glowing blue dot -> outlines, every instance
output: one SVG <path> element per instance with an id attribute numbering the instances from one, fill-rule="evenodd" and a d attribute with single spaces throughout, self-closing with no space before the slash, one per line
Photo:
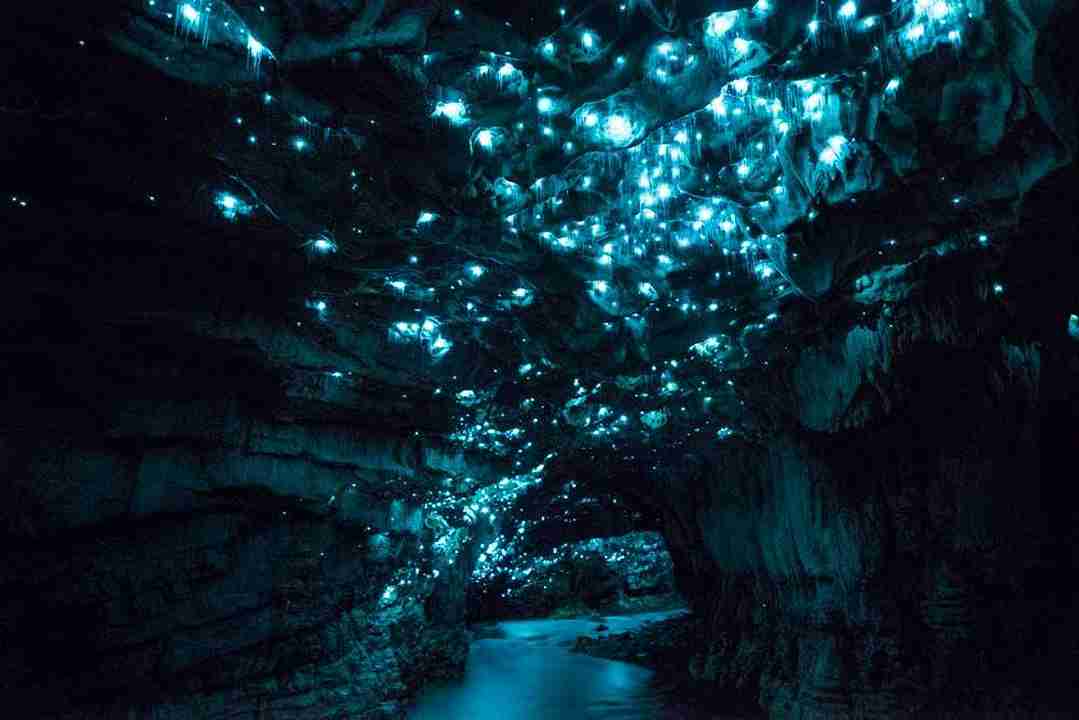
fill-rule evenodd
<path id="1" fill-rule="evenodd" d="M 853 0 L 849 0 L 842 4 L 838 11 L 838 17 L 845 19 L 852 19 L 857 13 L 857 5 Z"/>
<path id="2" fill-rule="evenodd" d="M 588 31 L 586 31 L 581 34 L 581 43 L 583 47 L 587 49 L 591 49 L 594 47 L 596 40 L 594 34 Z"/>
<path id="3" fill-rule="evenodd" d="M 736 12 L 725 12 L 723 13 L 714 13 L 707 18 L 706 23 L 706 33 L 714 37 L 720 37 L 727 33 L 734 25 L 738 16 Z"/>
<path id="4" fill-rule="evenodd" d="M 187 21 L 192 24 L 198 23 L 200 18 L 200 13 L 190 3 L 186 3 L 181 6 L 181 16 Z"/>
<path id="5" fill-rule="evenodd" d="M 537 102 L 537 110 L 542 113 L 548 113 L 552 111 L 554 107 L 554 103 L 550 97 L 540 97 Z"/>
<path id="6" fill-rule="evenodd" d="M 436 104 L 434 112 L 432 114 L 433 117 L 443 117 L 453 124 L 461 124 L 467 121 L 467 107 L 462 101 L 441 101 Z"/>
<path id="7" fill-rule="evenodd" d="M 613 142 L 621 144 L 629 141 L 633 136 L 633 126 L 629 119 L 623 115 L 617 114 L 612 114 L 605 120 L 603 131 L 607 139 Z"/>
<path id="8" fill-rule="evenodd" d="M 938 0 L 932 4 L 929 10 L 929 15 L 932 20 L 941 20 L 947 16 L 951 12 L 951 8 L 948 4 L 942 0 Z"/>

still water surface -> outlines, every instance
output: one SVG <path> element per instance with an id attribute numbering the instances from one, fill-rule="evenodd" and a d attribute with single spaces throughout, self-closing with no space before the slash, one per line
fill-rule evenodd
<path id="1" fill-rule="evenodd" d="M 660 720 L 719 718 L 713 714 L 688 713 L 650 683 L 655 673 L 643 667 L 569 652 L 574 640 L 580 635 L 595 635 L 596 619 L 579 619 L 514 621 L 499 623 L 497 629 L 501 637 L 476 640 L 471 646 L 466 671 L 462 679 L 428 688 L 421 695 L 408 715 L 411 720 Z M 678 612 L 662 612 L 623 616 L 607 616 L 603 621 L 612 633 L 627 632 L 646 622 L 669 618 Z"/>

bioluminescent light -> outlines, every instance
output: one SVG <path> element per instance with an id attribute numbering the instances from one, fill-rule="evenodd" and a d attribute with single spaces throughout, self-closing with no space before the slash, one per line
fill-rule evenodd
<path id="1" fill-rule="evenodd" d="M 407 282 L 400 280 L 394 280 L 387 283 L 390 287 L 398 291 L 399 292 L 403 292 L 407 286 Z"/>
<path id="2" fill-rule="evenodd" d="M 179 16 L 188 23 L 193 26 L 198 24 L 202 14 L 193 6 L 189 3 L 185 3 L 180 7 Z"/>
<path id="3" fill-rule="evenodd" d="M 951 9 L 950 5 L 942 0 L 939 0 L 931 5 L 929 9 L 929 16 L 932 20 L 941 21 L 951 13 Z"/>
<path id="4" fill-rule="evenodd" d="M 293 147 L 298 151 L 302 151 L 306 149 L 307 145 L 307 141 L 303 138 L 294 138 L 292 142 Z"/>
<path id="5" fill-rule="evenodd" d="M 807 30 L 810 35 L 814 35 L 818 32 L 820 24 L 818 20 L 811 20 L 807 25 Z"/>
<path id="6" fill-rule="evenodd" d="M 546 96 L 538 98 L 536 107 L 539 112 L 545 114 L 552 112 L 554 108 L 554 103 L 552 99 Z"/>
<path id="7" fill-rule="evenodd" d="M 770 0 L 758 0 L 753 6 L 753 11 L 758 14 L 767 14 L 771 9 L 771 5 Z"/>
<path id="8" fill-rule="evenodd" d="M 498 70 L 498 77 L 501 79 L 507 79 L 518 72 L 517 68 L 509 62 L 505 62 Z"/>
<path id="9" fill-rule="evenodd" d="M 709 104 L 709 108 L 713 113 L 715 115 L 719 117 L 725 117 L 727 114 L 727 110 L 725 102 L 722 96 L 716 96 Z"/>
<path id="10" fill-rule="evenodd" d="M 475 141 L 480 147 L 486 150 L 492 150 L 494 143 L 494 133 L 489 129 L 481 129 L 476 132 Z"/>
<path id="11" fill-rule="evenodd" d="M 924 36 L 925 28 L 921 23 L 917 23 L 908 29 L 905 34 L 906 39 L 913 42 L 920 40 Z"/>
<path id="12" fill-rule="evenodd" d="M 837 135 L 829 138 L 827 145 L 821 152 L 818 158 L 820 162 L 833 166 L 839 161 L 842 152 L 848 143 L 848 140 L 842 136 Z"/>
<path id="13" fill-rule="evenodd" d="M 737 94 L 743 95 L 749 90 L 749 86 L 748 80 L 744 78 L 739 78 L 731 82 L 732 89 L 733 88 Z"/>
<path id="14" fill-rule="evenodd" d="M 230 221 L 235 220 L 238 216 L 250 214 L 252 210 L 251 206 L 230 193 L 225 192 L 221 192 L 216 195 L 215 204 L 220 210 L 224 218 Z"/>
<path id="15" fill-rule="evenodd" d="M 478 279 L 484 275 L 486 271 L 482 265 L 477 264 L 473 264 L 467 267 L 467 271 L 470 276 L 475 279 Z"/>
<path id="16" fill-rule="evenodd" d="M 603 128 L 604 135 L 609 141 L 620 144 L 627 142 L 632 139 L 634 132 L 632 123 L 626 116 L 619 114 L 612 114 L 606 118 Z"/>
<path id="17" fill-rule="evenodd" d="M 732 45 L 736 53 L 740 55 L 747 53 L 750 47 L 750 43 L 744 38 L 738 37 L 733 40 Z"/>
<path id="18" fill-rule="evenodd" d="M 428 211 L 422 211 L 419 215 L 416 222 L 417 225 L 421 225 L 431 223 L 435 221 L 438 217 L 438 214 Z"/>
<path id="19" fill-rule="evenodd" d="M 599 121 L 599 117 L 597 113 L 590 111 L 584 114 L 583 119 L 583 123 L 586 127 L 591 128 L 596 126 Z"/>
<path id="20" fill-rule="evenodd" d="M 594 48 L 597 42 L 595 34 L 590 31 L 583 31 L 580 37 L 581 44 L 586 50 L 590 50 Z"/>
<path id="21" fill-rule="evenodd" d="M 848 0 L 839 7 L 837 15 L 841 18 L 847 20 L 854 18 L 858 12 L 857 5 L 853 0 Z"/>
<path id="22" fill-rule="evenodd" d="M 546 56 L 550 57 L 554 55 L 556 51 L 556 46 L 554 42 L 550 40 L 546 40 L 541 46 L 541 53 Z"/>
<path id="23" fill-rule="evenodd" d="M 893 94 L 897 91 L 900 86 L 901 82 L 898 78 L 891 78 L 887 83 L 884 88 L 885 92 L 889 94 Z"/>
<path id="24" fill-rule="evenodd" d="M 609 288 L 608 282 L 604 280 L 595 280 L 591 282 L 591 287 L 593 291 L 599 294 L 603 294 L 607 292 Z"/>
<path id="25" fill-rule="evenodd" d="M 313 248 L 318 252 L 323 253 L 331 253 L 337 250 L 336 244 L 332 241 L 324 237 L 318 237 L 312 244 Z"/>
<path id="26" fill-rule="evenodd" d="M 264 56 L 273 57 L 271 53 L 267 50 L 263 44 L 255 38 L 252 34 L 248 33 L 246 46 L 247 48 L 249 61 L 256 74 L 260 68 L 261 61 Z"/>
<path id="27" fill-rule="evenodd" d="M 442 336 L 437 336 L 430 344 L 430 352 L 436 359 L 440 358 L 446 354 L 452 347 L 453 343 L 444 337 Z"/>
<path id="28" fill-rule="evenodd" d="M 455 100 L 453 101 L 438 101 L 431 116 L 444 118 L 452 124 L 457 125 L 463 124 L 467 122 L 467 107 L 464 102 Z"/>
<path id="29" fill-rule="evenodd" d="M 737 11 L 714 13 L 706 18 L 705 29 L 706 34 L 715 37 L 721 37 L 727 33 L 734 25 L 738 17 Z"/>

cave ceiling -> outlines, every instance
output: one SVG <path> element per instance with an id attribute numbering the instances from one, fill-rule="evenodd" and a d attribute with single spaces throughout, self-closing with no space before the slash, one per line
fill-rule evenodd
<path id="1" fill-rule="evenodd" d="M 159 146 L 141 176 L 114 183 L 135 205 L 219 231 L 252 252 L 279 253 L 298 268 L 289 285 L 261 289 L 276 298 L 225 330 L 210 320 L 187 319 L 200 333 L 248 339 L 286 366 L 341 384 L 341 391 L 389 403 L 405 397 L 416 408 L 415 427 L 501 461 L 496 473 L 526 473 L 561 453 L 600 449 L 631 463 L 658 462 L 656 452 L 717 445 L 767 431 L 777 412 L 766 399 L 770 376 L 830 318 L 877 318 L 916 276 L 921 258 L 954 252 L 991 258 L 1014 226 L 1022 193 L 1070 156 L 1068 108 L 1062 107 L 1039 34 L 1054 8 L 1050 2 L 932 0 L 640 2 L 540 3 L 315 0 L 141 1 L 120 3 L 88 48 L 127 73 L 125 109 L 108 111 L 122 120 L 89 165 L 109 164 L 110 146 L 138 144 Z"/>

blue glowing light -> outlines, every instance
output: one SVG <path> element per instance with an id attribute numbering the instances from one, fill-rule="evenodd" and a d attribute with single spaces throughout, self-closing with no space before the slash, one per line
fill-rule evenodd
<path id="1" fill-rule="evenodd" d="M 634 133 L 631 121 L 623 115 L 618 114 L 614 114 L 607 117 L 604 123 L 603 131 L 606 138 L 613 142 L 621 144 L 627 142 L 632 139 Z"/>
<path id="2" fill-rule="evenodd" d="M 184 3 L 180 9 L 180 16 L 191 25 L 197 25 L 201 17 L 201 13 L 188 3 Z"/>
<path id="3" fill-rule="evenodd" d="M 706 27 L 705 32 L 709 35 L 715 37 L 722 37 L 734 26 L 739 14 L 735 11 L 730 12 L 714 13 L 706 18 Z"/>
<path id="4" fill-rule="evenodd" d="M 541 113 L 547 114 L 553 111 L 554 107 L 554 103 L 552 99 L 548 97 L 540 97 L 537 101 L 537 110 Z"/>
<path id="5" fill-rule="evenodd" d="M 852 0 L 849 0 L 841 5 L 838 10 L 838 15 L 840 18 L 849 20 L 857 15 L 857 4 Z"/>
<path id="6" fill-rule="evenodd" d="M 454 125 L 459 125 L 467 122 L 467 106 L 461 101 L 439 101 L 436 105 L 431 117 L 439 117 L 444 118 Z"/>
<path id="7" fill-rule="evenodd" d="M 216 195 L 215 204 L 220 210 L 224 218 L 230 221 L 235 220 L 238 216 L 250 214 L 252 210 L 251 206 L 230 193 L 225 192 L 221 192 Z"/>

